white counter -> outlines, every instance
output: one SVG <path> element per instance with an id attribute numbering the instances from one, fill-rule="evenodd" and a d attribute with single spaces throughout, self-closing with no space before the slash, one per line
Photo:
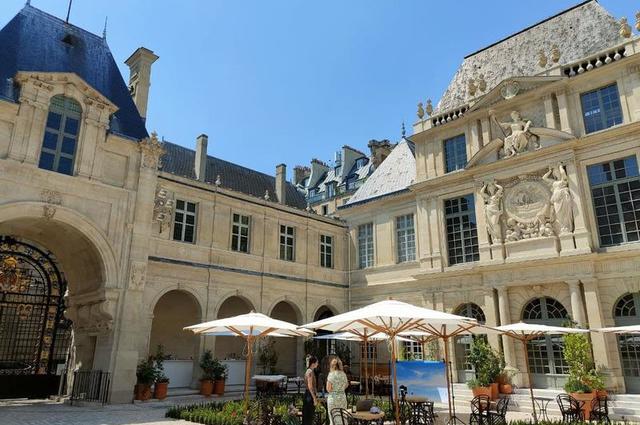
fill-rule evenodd
<path id="1" fill-rule="evenodd" d="M 246 360 L 223 360 L 220 362 L 228 367 L 227 375 L 227 379 L 225 385 L 225 391 L 241 391 L 244 389 L 245 377 L 245 372 Z"/>
<path id="2" fill-rule="evenodd" d="M 164 360 L 164 368 L 165 374 L 169 379 L 169 383 L 168 387 L 171 388 L 190 387 L 193 379 L 193 370 L 194 360 Z"/>

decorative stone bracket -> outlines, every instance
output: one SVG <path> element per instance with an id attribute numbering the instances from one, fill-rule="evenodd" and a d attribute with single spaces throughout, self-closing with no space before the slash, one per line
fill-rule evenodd
<path id="1" fill-rule="evenodd" d="M 115 302 L 111 300 L 98 300 L 81 304 L 75 304 L 71 303 L 65 310 L 65 317 L 73 321 L 73 326 L 76 331 L 94 334 L 106 334 L 112 329 L 113 317 L 115 310 Z"/>

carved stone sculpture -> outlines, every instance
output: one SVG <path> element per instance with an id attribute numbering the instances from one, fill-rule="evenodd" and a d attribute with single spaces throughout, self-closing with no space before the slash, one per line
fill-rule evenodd
<path id="1" fill-rule="evenodd" d="M 508 136 L 505 132 L 504 146 L 503 148 L 505 157 L 512 157 L 528 150 L 531 142 L 534 146 L 536 150 L 539 148 L 538 137 L 529 131 L 533 123 L 529 120 L 523 119 L 518 111 L 512 111 L 511 114 L 512 122 L 500 123 L 492 114 L 492 120 L 503 130 L 510 130 L 511 132 Z"/>
<path id="2" fill-rule="evenodd" d="M 174 201 L 168 197 L 168 193 L 166 189 L 158 187 L 156 191 L 154 202 L 153 216 L 153 220 L 159 223 L 160 227 L 160 233 L 162 233 L 165 227 L 170 224 L 173 213 L 174 205 Z"/>
<path id="3" fill-rule="evenodd" d="M 484 183 L 480 191 L 480 193 L 484 200 L 485 205 L 484 209 L 485 213 L 487 231 L 491 237 L 492 243 L 502 243 L 502 233 L 501 218 L 503 214 L 502 203 L 502 199 L 504 192 L 504 188 L 495 182 L 495 181 L 489 184 Z"/>
<path id="4" fill-rule="evenodd" d="M 47 189 L 43 189 L 41 193 L 41 200 L 46 204 L 43 207 L 43 216 L 47 219 L 52 219 L 56 212 L 58 205 L 61 205 L 62 201 L 61 194 L 56 191 Z"/>
<path id="5" fill-rule="evenodd" d="M 567 234 L 573 231 L 573 203 L 570 191 L 568 185 L 568 179 L 565 168 L 563 164 L 560 164 L 555 167 L 550 167 L 542 178 L 551 188 L 551 197 L 550 201 L 553 208 L 554 219 L 559 229 L 560 234 Z"/>
<path id="6" fill-rule="evenodd" d="M 139 147 L 142 155 L 142 166 L 145 168 L 157 169 L 161 164 L 160 160 L 165 151 L 163 147 L 161 142 L 158 140 L 157 133 L 153 132 L 150 137 L 143 140 L 139 143 Z"/>
<path id="7" fill-rule="evenodd" d="M 505 189 L 504 208 L 506 218 L 505 227 L 505 240 L 509 242 L 533 238 L 553 236 L 554 234 L 549 211 L 550 193 L 546 185 L 540 181 L 540 177 L 532 176 L 521 176 Z"/>

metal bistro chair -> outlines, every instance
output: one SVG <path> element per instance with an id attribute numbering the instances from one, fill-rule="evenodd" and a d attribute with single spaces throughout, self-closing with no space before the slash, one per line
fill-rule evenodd
<path id="1" fill-rule="evenodd" d="M 481 395 L 474 397 L 471 401 L 471 411 L 469 423 L 471 425 L 485 425 L 489 423 L 489 417 L 488 413 L 490 406 L 490 398 L 485 395 Z"/>
<path id="2" fill-rule="evenodd" d="M 496 412 L 488 411 L 489 421 L 489 425 L 507 425 L 506 416 L 506 412 L 507 412 L 510 399 L 509 397 L 503 397 L 498 401 L 497 405 Z"/>
<path id="3" fill-rule="evenodd" d="M 331 422 L 335 425 L 353 425 L 358 422 L 353 417 L 350 412 L 345 409 L 341 408 L 335 408 L 331 410 Z"/>
<path id="4" fill-rule="evenodd" d="M 609 425 L 611 422 L 609 417 L 608 406 L 608 400 L 607 396 L 599 396 L 592 400 L 590 408 L 590 420 L 595 421 L 600 423 L 605 422 Z"/>
<path id="5" fill-rule="evenodd" d="M 433 410 L 433 401 L 407 401 L 409 417 L 409 425 L 434 425 L 435 421 L 435 416 Z"/>
<path id="6" fill-rule="evenodd" d="M 583 404 L 574 398 L 567 394 L 559 394 L 556 399 L 562 415 L 562 421 L 568 423 L 580 421 L 584 421 L 584 417 L 582 409 Z"/>

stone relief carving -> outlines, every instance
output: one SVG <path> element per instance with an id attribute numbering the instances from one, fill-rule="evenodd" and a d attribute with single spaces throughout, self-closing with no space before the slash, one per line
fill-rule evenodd
<path id="1" fill-rule="evenodd" d="M 549 185 L 551 189 L 551 197 L 550 201 L 553 207 L 552 211 L 556 222 L 559 228 L 560 235 L 568 234 L 573 231 L 573 203 L 570 191 L 568 185 L 568 179 L 564 164 L 559 164 L 555 167 L 549 167 L 548 171 L 542 177 L 543 181 Z"/>
<path id="2" fill-rule="evenodd" d="M 161 158 L 164 153 L 165 152 L 161 142 L 158 140 L 157 133 L 153 132 L 150 137 L 145 139 L 139 143 L 140 150 L 142 155 L 142 166 L 145 168 L 157 169 L 161 164 Z"/>
<path id="3" fill-rule="evenodd" d="M 487 230 L 491 237 L 492 243 L 502 243 L 502 233 L 501 218 L 503 213 L 502 206 L 502 200 L 504 192 L 503 187 L 498 184 L 495 181 L 488 184 L 485 182 L 479 192 L 484 200 L 484 207 Z"/>
<path id="4" fill-rule="evenodd" d="M 58 205 L 61 205 L 62 201 L 61 194 L 57 191 L 46 189 L 41 190 L 41 200 L 46 204 L 43 207 L 43 216 L 47 219 L 52 219 L 56 212 Z"/>
<path id="5" fill-rule="evenodd" d="M 153 220 L 159 223 L 160 227 L 160 233 L 162 233 L 165 227 L 170 224 L 174 208 L 174 199 L 169 198 L 168 191 L 158 185 L 155 195 L 153 213 Z"/>
<path id="6" fill-rule="evenodd" d="M 130 276 L 129 289 L 134 290 L 143 290 L 146 278 L 146 264 L 141 262 L 133 262 L 131 265 Z"/>
<path id="7" fill-rule="evenodd" d="M 502 185 L 495 181 L 491 183 L 483 183 L 479 192 L 484 201 L 484 206 L 486 229 L 493 244 L 545 237 L 554 237 L 573 233 L 573 202 L 564 165 L 560 165 L 550 168 L 544 174 L 522 175 Z"/>
<path id="8" fill-rule="evenodd" d="M 104 334 L 111 330 L 113 322 L 113 311 L 115 307 L 114 303 L 108 300 L 96 300 L 85 304 L 77 305 L 72 304 L 67 307 L 64 313 L 65 317 L 73 321 L 75 331 L 97 334 Z M 68 294 L 64 297 L 68 299 Z"/>
<path id="9" fill-rule="evenodd" d="M 539 137 L 530 131 L 532 124 L 531 120 L 523 119 L 518 111 L 511 111 L 511 117 L 512 121 L 504 123 L 498 122 L 494 115 L 491 113 L 491 120 L 502 130 L 504 135 L 503 148 L 503 156 L 507 158 L 512 157 L 521 153 L 540 148 Z M 510 130 L 510 134 L 506 134 L 505 130 Z"/>

